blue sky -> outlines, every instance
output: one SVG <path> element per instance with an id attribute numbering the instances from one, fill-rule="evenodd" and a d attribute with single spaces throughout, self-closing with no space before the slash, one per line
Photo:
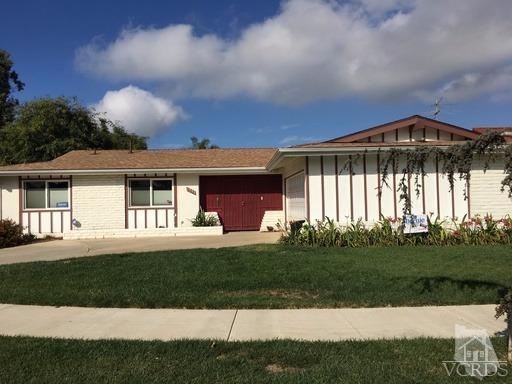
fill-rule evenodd
<path id="1" fill-rule="evenodd" d="M 350 3 L 329 3 L 318 0 L 266 1 L 125 1 L 121 2 L 21 1 L 3 3 L 4 16 L 0 25 L 0 47 L 10 52 L 18 73 L 27 86 L 18 96 L 22 101 L 42 96 L 76 96 L 85 104 L 92 105 L 117 119 L 127 118 L 126 124 L 139 133 L 149 135 L 151 147 L 176 147 L 188 145 L 190 136 L 209 137 L 222 147 L 279 146 L 326 139 L 413 114 L 430 115 L 434 98 L 443 94 L 445 102 L 441 119 L 470 128 L 476 126 L 511 125 L 512 45 L 503 36 L 512 35 L 508 16 L 512 11 L 510 1 L 432 0 L 430 11 L 421 0 L 354 0 Z M 147 109 L 134 109 L 131 118 L 120 105 L 147 105 Z"/>

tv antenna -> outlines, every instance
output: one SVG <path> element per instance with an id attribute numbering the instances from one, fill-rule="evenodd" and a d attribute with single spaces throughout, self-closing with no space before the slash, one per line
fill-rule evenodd
<path id="1" fill-rule="evenodd" d="M 437 120 L 441 112 L 441 106 L 443 99 L 443 97 L 441 96 L 437 96 L 439 97 L 436 97 L 434 102 L 433 107 L 434 108 L 432 112 L 433 118 L 435 120 Z"/>

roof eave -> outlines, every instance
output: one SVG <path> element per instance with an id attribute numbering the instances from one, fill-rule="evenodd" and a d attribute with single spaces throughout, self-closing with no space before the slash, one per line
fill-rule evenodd
<path id="1" fill-rule="evenodd" d="M 157 168 L 135 169 L 131 168 L 119 169 L 86 169 L 82 170 L 74 169 L 53 169 L 31 170 L 22 170 L 0 171 L 0 176 L 17 176 L 40 175 L 62 174 L 69 175 L 92 175 L 125 174 L 144 174 L 167 173 L 185 173 L 189 174 L 193 173 L 210 174 L 216 174 L 220 173 L 225 174 L 256 174 L 267 173 L 269 172 L 266 167 L 226 167 L 222 168 Z"/>
<path id="2" fill-rule="evenodd" d="M 267 170 L 271 171 L 277 168 L 283 159 L 288 157 L 309 156 L 324 156 L 344 154 L 354 154 L 364 152 L 370 153 L 383 152 L 387 152 L 398 147 L 386 146 L 381 147 L 379 146 L 358 146 L 356 147 L 320 148 L 313 148 L 309 147 L 303 148 L 292 147 L 288 148 L 280 148 L 266 166 Z M 399 146 L 399 148 L 403 150 L 413 150 L 419 147 L 417 145 Z M 451 145 L 437 145 L 438 148 L 447 148 Z"/>

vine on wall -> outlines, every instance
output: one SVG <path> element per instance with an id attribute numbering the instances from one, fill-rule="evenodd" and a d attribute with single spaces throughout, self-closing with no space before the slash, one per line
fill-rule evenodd
<path id="1" fill-rule="evenodd" d="M 382 186 L 388 186 L 389 174 L 401 175 L 396 189 L 400 194 L 400 201 L 404 201 L 403 208 L 403 214 L 411 214 L 412 207 L 411 196 L 411 180 L 414 184 L 414 191 L 419 198 L 421 192 L 423 179 L 426 174 L 425 168 L 428 160 L 434 158 L 440 166 L 439 171 L 447 177 L 451 191 L 454 187 L 456 175 L 465 182 L 464 193 L 464 200 L 468 198 L 468 188 L 475 159 L 483 162 L 483 171 L 486 172 L 499 154 L 504 154 L 504 172 L 505 176 L 502 182 L 501 191 L 508 190 L 508 196 L 512 198 L 512 145 L 507 145 L 503 136 L 496 132 L 488 132 L 471 141 L 467 141 L 463 144 L 457 144 L 444 148 L 425 146 L 420 146 L 414 149 L 407 149 L 393 148 L 388 151 L 378 151 L 381 160 L 379 166 L 381 173 L 381 186 L 379 192 L 379 197 L 382 193 Z"/>

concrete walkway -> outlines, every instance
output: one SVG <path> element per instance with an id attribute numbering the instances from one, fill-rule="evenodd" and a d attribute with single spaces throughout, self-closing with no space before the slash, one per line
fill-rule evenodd
<path id="1" fill-rule="evenodd" d="M 121 339 L 168 340 L 188 338 L 192 339 L 215 339 L 232 341 L 277 339 L 320 340 L 378 339 L 428 337 L 454 338 L 454 325 L 458 324 L 474 328 L 485 328 L 491 335 L 505 328 L 504 320 L 494 320 L 494 305 L 345 309 L 252 310 L 192 310 L 170 309 L 131 309 L 33 306 L 0 304 L 0 334 L 13 336 L 17 335 L 87 339 Z"/>
<path id="2" fill-rule="evenodd" d="M 77 257 L 119 253 L 200 248 L 217 248 L 266 243 L 276 243 L 281 234 L 274 232 L 233 232 L 220 236 L 199 236 L 131 238 L 85 240 L 58 240 L 31 244 L 17 247 L 0 249 L 0 264 L 7 264 L 36 261 L 50 261 Z"/>

